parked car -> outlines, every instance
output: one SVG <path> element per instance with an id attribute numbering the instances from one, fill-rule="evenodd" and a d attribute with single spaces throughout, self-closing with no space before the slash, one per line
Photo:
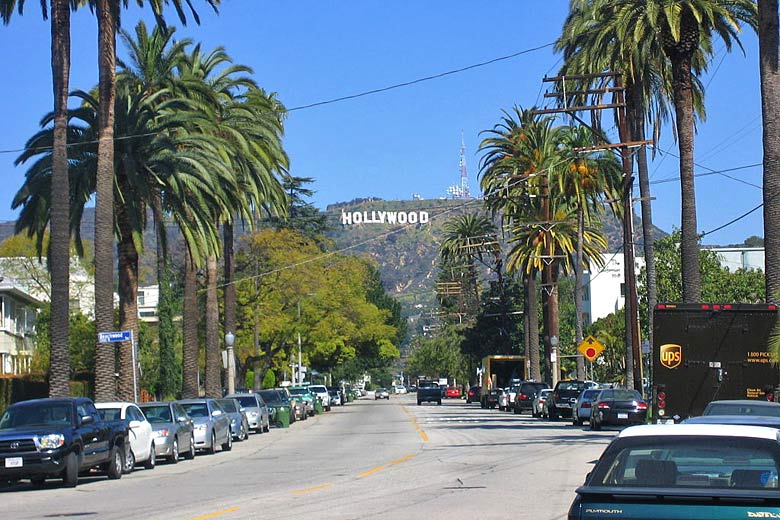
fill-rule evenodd
<path id="1" fill-rule="evenodd" d="M 780 417 L 780 403 L 757 400 L 719 400 L 710 402 L 703 411 L 702 416 L 727 415 L 745 415 L 768 416 Z"/>
<path id="2" fill-rule="evenodd" d="M 642 424 L 646 422 L 647 410 L 647 405 L 638 391 L 631 389 L 604 389 L 599 392 L 591 406 L 590 424 L 591 430 L 599 430 L 605 425 Z"/>
<path id="3" fill-rule="evenodd" d="M 129 449 L 125 449 L 125 463 L 123 469 L 124 473 L 130 473 L 138 463 L 142 463 L 145 469 L 154 469 L 156 462 L 155 437 L 152 426 L 135 403 L 125 402 L 103 402 L 94 404 L 103 419 L 109 421 L 121 420 L 128 422 L 129 436 Z"/>
<path id="4" fill-rule="evenodd" d="M 548 417 L 550 420 L 554 421 L 563 416 L 571 417 L 575 403 L 581 392 L 588 388 L 587 382 L 576 380 L 565 380 L 556 383 L 553 393 L 548 397 L 546 402 Z"/>
<path id="5" fill-rule="evenodd" d="M 217 401 L 229 417 L 231 434 L 234 440 L 242 441 L 248 439 L 249 435 L 249 424 L 246 414 L 242 411 L 240 403 L 235 398 L 225 398 L 221 399 L 217 399 Z"/>
<path id="6" fill-rule="evenodd" d="M 407 387 L 408 392 L 411 393 L 416 393 L 418 389 L 419 388 L 415 385 L 411 385 Z"/>
<path id="7" fill-rule="evenodd" d="M 29 478 L 35 486 L 41 486 L 47 479 L 62 477 L 65 487 L 75 487 L 78 483 L 79 474 L 97 468 L 105 472 L 109 479 L 121 479 L 125 455 L 125 443 L 129 433 L 126 421 L 107 421 L 102 418 L 91 400 L 84 398 L 57 398 L 53 399 L 40 399 L 18 402 L 8 407 L 0 418 L 0 459 L 4 460 L 0 468 L 0 480 L 15 480 Z"/>
<path id="8" fill-rule="evenodd" d="M 329 393 L 327 387 L 323 385 L 309 385 L 309 391 L 313 393 L 317 397 L 321 400 L 323 407 L 325 411 L 331 411 L 331 402 Z"/>
<path id="9" fill-rule="evenodd" d="M 223 451 L 231 451 L 233 438 L 231 434 L 229 417 L 224 411 L 216 400 L 208 398 L 182 400 L 178 402 L 192 419 L 194 423 L 195 441 L 196 449 L 204 450 L 212 454 L 216 452 L 219 445 Z"/>
<path id="10" fill-rule="evenodd" d="M 515 401 L 518 393 L 519 385 L 515 384 L 505 389 L 506 397 L 506 404 L 504 410 L 507 411 L 513 411 Z"/>
<path id="11" fill-rule="evenodd" d="M 650 520 L 708 518 L 734 519 L 751 518 L 780 518 L 780 504 L 777 500 L 780 469 L 780 443 L 777 429 L 763 427 L 695 424 L 669 424 L 636 426 L 625 429 L 609 444 L 586 479 L 584 485 L 576 489 L 576 496 L 568 512 L 568 520 L 627 518 Z"/>
<path id="12" fill-rule="evenodd" d="M 347 403 L 347 398 L 346 393 L 344 387 L 330 386 L 332 387 L 327 387 L 329 393 L 331 397 L 331 405 L 338 405 L 343 406 Z"/>
<path id="13" fill-rule="evenodd" d="M 181 405 L 175 402 L 149 402 L 138 404 L 152 427 L 155 437 L 155 444 L 156 456 L 166 458 L 170 463 L 177 464 L 180 454 L 187 459 L 194 459 L 196 451 L 194 436 L 194 423 Z"/>
<path id="14" fill-rule="evenodd" d="M 374 393 L 375 397 L 375 400 L 381 399 L 385 399 L 389 400 L 389 392 L 387 389 L 383 388 L 377 388 Z"/>
<path id="15" fill-rule="evenodd" d="M 532 415 L 535 417 L 547 417 L 547 413 L 546 402 L 549 395 L 553 393 L 553 389 L 549 388 L 541 389 L 533 401 L 532 406 Z"/>
<path id="16" fill-rule="evenodd" d="M 289 394 L 278 389 L 265 389 L 258 392 L 259 395 L 267 405 L 269 413 L 269 419 L 273 425 L 279 425 L 281 421 L 280 417 L 284 414 L 288 414 L 288 421 L 291 425 L 296 419 L 296 414 L 293 403 L 289 400 Z"/>
<path id="17" fill-rule="evenodd" d="M 732 425 L 761 426 L 780 429 L 780 417 L 774 416 L 742 415 L 711 415 L 709 416 L 702 416 L 692 417 L 684 420 L 681 424 L 719 424 Z"/>
<path id="18" fill-rule="evenodd" d="M 287 387 L 287 391 L 290 393 L 292 397 L 302 402 L 304 407 L 303 420 L 315 414 L 314 405 L 314 401 L 315 397 L 308 387 L 302 386 L 293 386 L 291 387 Z"/>
<path id="19" fill-rule="evenodd" d="M 467 392 L 466 403 L 468 404 L 476 402 L 480 402 L 481 394 L 481 386 L 471 386 Z"/>
<path id="20" fill-rule="evenodd" d="M 459 398 L 461 397 L 461 393 L 460 388 L 453 386 L 449 386 L 451 387 L 448 387 L 445 394 L 446 398 Z"/>
<path id="21" fill-rule="evenodd" d="M 542 382 L 528 381 L 521 383 L 517 388 L 517 394 L 515 397 L 513 405 L 513 412 L 516 414 L 520 414 L 526 411 L 530 411 L 533 415 L 533 404 L 540 391 L 547 388 L 547 384 Z"/>
<path id="22" fill-rule="evenodd" d="M 582 425 L 584 421 L 590 421 L 592 404 L 598 397 L 602 390 L 595 388 L 591 388 L 583 391 L 577 399 L 575 405 L 572 415 L 572 421 L 574 426 L 578 426 Z"/>
<path id="23" fill-rule="evenodd" d="M 498 405 L 500 397 L 503 391 L 501 388 L 495 388 L 489 390 L 482 398 L 481 404 L 482 408 L 496 408 Z"/>
<path id="24" fill-rule="evenodd" d="M 502 411 L 508 410 L 509 406 L 510 398 L 510 394 L 508 389 L 500 389 L 498 397 L 498 409 Z"/>
<path id="25" fill-rule="evenodd" d="M 232 398 L 238 400 L 242 410 L 246 415 L 248 423 L 249 429 L 259 433 L 268 432 L 270 429 L 270 419 L 268 407 L 263 399 L 258 393 L 251 392 L 249 393 L 242 393 L 227 395 L 226 398 Z"/>

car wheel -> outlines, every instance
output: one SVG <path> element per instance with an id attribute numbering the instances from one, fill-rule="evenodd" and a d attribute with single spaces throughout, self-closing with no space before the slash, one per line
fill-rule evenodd
<path id="1" fill-rule="evenodd" d="M 438 405 L 440 406 L 442 403 L 441 399 L 440 401 L 439 399 L 437 402 L 437 406 Z"/>
<path id="2" fill-rule="evenodd" d="M 150 454 L 149 458 L 145 462 L 143 467 L 147 470 L 151 470 L 155 468 L 156 464 L 156 452 L 154 443 L 152 443 L 151 448 Z"/>
<path id="3" fill-rule="evenodd" d="M 417 402 L 418 407 L 419 406 L 423 405 L 422 404 L 422 403 L 419 399 Z"/>
<path id="4" fill-rule="evenodd" d="M 592 421 L 591 424 L 591 429 L 595 431 L 600 431 L 602 428 L 602 426 L 600 422 L 596 421 Z"/>
<path id="5" fill-rule="evenodd" d="M 190 460 L 194 459 L 196 454 L 195 444 L 194 440 L 194 436 L 191 435 L 190 440 L 189 449 L 188 451 L 184 453 L 184 458 Z"/>
<path id="6" fill-rule="evenodd" d="M 221 445 L 222 451 L 231 451 L 232 449 L 233 443 L 233 439 L 231 434 L 229 430 L 228 429 L 227 437 L 227 441 Z"/>
<path id="7" fill-rule="evenodd" d="M 243 424 L 242 426 L 243 430 L 243 440 L 245 441 L 249 439 L 249 429 L 247 424 Z"/>
<path id="8" fill-rule="evenodd" d="M 107 471 L 107 475 L 109 479 L 120 479 L 122 475 L 123 471 L 123 457 L 121 452 L 117 446 L 115 446 L 111 449 L 110 458 L 108 464 Z"/>
<path id="9" fill-rule="evenodd" d="M 210 447 L 209 446 L 207 451 L 211 454 L 215 454 L 217 449 L 216 435 L 214 431 L 212 430 Z"/>
<path id="10" fill-rule="evenodd" d="M 172 445 L 171 454 L 169 458 L 169 462 L 172 464 L 176 464 L 178 461 L 179 457 L 179 453 L 178 438 L 175 438 Z"/>
<path id="11" fill-rule="evenodd" d="M 136 463 L 136 458 L 131 448 L 127 453 L 125 460 L 125 463 L 123 469 L 123 473 L 128 474 L 132 472 L 134 468 Z"/>
<path id="12" fill-rule="evenodd" d="M 270 431 L 270 418 L 267 418 L 266 421 L 266 425 L 264 429 L 264 433 L 265 431 L 266 433 Z"/>
<path id="13" fill-rule="evenodd" d="M 63 482 L 64 486 L 69 488 L 76 487 L 78 483 L 79 462 L 78 453 L 72 452 L 65 458 L 65 468 L 63 471 Z"/>

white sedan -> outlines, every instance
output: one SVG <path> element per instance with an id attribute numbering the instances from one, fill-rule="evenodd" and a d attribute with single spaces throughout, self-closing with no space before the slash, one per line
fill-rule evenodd
<path id="1" fill-rule="evenodd" d="M 156 459 L 153 428 L 143 413 L 136 404 L 129 402 L 107 402 L 105 403 L 94 403 L 104 420 L 123 420 L 128 423 L 129 435 L 129 450 L 127 450 L 124 472 L 128 473 L 132 471 L 136 464 L 143 463 L 145 469 L 153 469 L 156 463 Z"/>

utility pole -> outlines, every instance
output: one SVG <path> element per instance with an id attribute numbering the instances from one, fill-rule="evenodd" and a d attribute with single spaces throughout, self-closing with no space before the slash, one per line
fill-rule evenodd
<path id="1" fill-rule="evenodd" d="M 638 306 L 633 235 L 633 205 L 632 193 L 633 181 L 631 148 L 653 143 L 650 141 L 629 141 L 630 137 L 625 100 L 625 91 L 620 73 L 604 72 L 604 73 L 551 77 L 545 77 L 543 81 L 558 84 L 560 88 L 544 96 L 559 99 L 563 106 L 559 108 L 539 110 L 535 113 L 546 114 L 565 113 L 593 132 L 604 143 L 574 151 L 587 152 L 606 150 L 619 150 L 623 172 L 623 244 L 625 280 L 626 357 L 626 385 L 642 392 L 642 361 L 639 339 Z M 621 143 L 610 143 L 600 131 L 584 121 L 576 113 L 580 111 L 596 112 L 605 109 L 614 109 Z M 599 88 L 581 88 L 597 79 L 603 79 L 603 85 Z M 602 103 L 600 98 L 610 93 L 614 98 L 612 103 Z M 567 90 L 566 81 L 575 81 L 575 90 Z M 581 104 L 569 105 L 571 99 L 575 99 Z M 587 99 L 596 99 L 596 103 L 590 104 Z"/>

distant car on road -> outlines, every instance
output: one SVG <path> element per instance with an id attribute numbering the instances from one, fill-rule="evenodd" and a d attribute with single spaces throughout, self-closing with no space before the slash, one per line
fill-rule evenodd
<path id="1" fill-rule="evenodd" d="M 476 385 L 470 387 L 467 393 L 467 397 L 466 402 L 468 404 L 476 402 L 480 402 L 481 394 L 481 387 Z"/>
<path id="2" fill-rule="evenodd" d="M 241 411 L 241 406 L 237 399 L 231 398 L 225 398 L 223 399 L 218 399 L 217 401 L 230 418 L 230 423 L 231 433 L 234 440 L 242 441 L 248 439 L 249 435 L 249 426 L 248 419 L 245 413 Z"/>
<path id="3" fill-rule="evenodd" d="M 451 386 L 447 388 L 445 396 L 447 398 L 459 398 L 461 397 L 461 393 L 460 388 L 453 386 Z"/>
<path id="4" fill-rule="evenodd" d="M 194 459 L 196 451 L 194 436 L 194 424 L 192 420 L 178 403 L 172 402 L 148 402 L 139 404 L 139 406 L 154 430 L 156 455 L 165 459 L 174 464 L 178 462 L 180 454 L 187 459 Z"/>
<path id="5" fill-rule="evenodd" d="M 394 389 L 396 394 L 405 394 L 407 393 L 407 389 L 406 386 L 402 385 L 396 385 Z"/>
<path id="6" fill-rule="evenodd" d="M 389 400 L 389 392 L 387 389 L 383 388 L 377 388 L 375 391 L 375 400 L 381 399 L 385 399 Z"/>
<path id="7" fill-rule="evenodd" d="M 533 412 L 533 404 L 540 391 L 547 388 L 547 384 L 542 382 L 529 381 L 518 384 L 516 394 L 513 405 L 513 412 L 516 414 L 520 414 L 526 411 Z"/>
<path id="8" fill-rule="evenodd" d="M 178 402 L 192 419 L 194 423 L 195 438 L 196 448 L 214 454 L 217 450 L 220 445 L 223 451 L 230 451 L 232 447 L 232 439 L 229 416 L 223 410 L 216 400 L 207 398 L 182 400 Z"/>
<path id="9" fill-rule="evenodd" d="M 711 518 L 729 519 L 756 518 L 780 518 L 780 502 L 776 500 L 780 470 L 780 443 L 777 429 L 764 427 L 699 424 L 638 425 L 625 429 L 609 444 L 586 479 L 584 485 L 576 489 L 576 496 L 568 512 L 569 520 L 628 518 L 641 520 Z"/>
<path id="10" fill-rule="evenodd" d="M 550 388 L 547 388 L 540 390 L 536 397 L 533 401 L 532 408 L 532 415 L 535 417 L 546 417 L 547 413 L 546 402 L 548 398 L 553 392 L 554 390 Z"/>
<path id="11" fill-rule="evenodd" d="M 323 407 L 325 411 L 331 411 L 331 404 L 330 395 L 326 386 L 322 385 L 310 385 L 309 390 L 317 397 L 321 400 Z"/>
<path id="12" fill-rule="evenodd" d="M 598 397 L 602 390 L 595 388 L 591 388 L 583 391 L 577 399 L 572 415 L 572 421 L 574 426 L 580 426 L 585 421 L 589 421 L 591 416 L 591 408 L 594 400 Z"/>
<path id="13" fill-rule="evenodd" d="M 155 437 L 152 426 L 135 403 L 127 402 L 103 402 L 94 404 L 105 421 L 122 420 L 128 422 L 130 447 L 126 452 L 125 464 L 123 469 L 124 473 L 130 473 L 138 463 L 143 463 L 145 469 L 154 469 L 156 461 Z"/>
<path id="14" fill-rule="evenodd" d="M 577 399 L 582 391 L 590 387 L 585 381 L 573 380 L 565 380 L 557 382 L 551 396 L 548 397 L 546 403 L 549 419 L 554 421 L 563 416 L 571 417 Z"/>
<path id="15" fill-rule="evenodd" d="M 755 400 L 720 400 L 710 402 L 703 411 L 702 416 L 729 415 L 747 415 L 780 417 L 780 403 L 774 402 Z"/>
<path id="16" fill-rule="evenodd" d="M 606 389 L 600 391 L 592 403 L 589 422 L 591 430 L 599 430 L 605 425 L 615 425 L 642 424 L 646 422 L 647 410 L 648 406 L 638 391 L 631 389 Z"/>
<path id="17" fill-rule="evenodd" d="M 419 383 L 416 399 L 418 406 L 421 406 L 423 402 L 435 402 L 440 406 L 442 402 L 442 391 L 437 382 L 431 381 L 423 381 Z"/>

